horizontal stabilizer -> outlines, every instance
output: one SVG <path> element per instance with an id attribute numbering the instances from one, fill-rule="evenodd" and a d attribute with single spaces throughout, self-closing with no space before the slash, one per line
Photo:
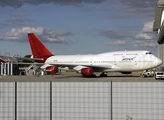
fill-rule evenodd
<path id="1" fill-rule="evenodd" d="M 0 62 L 5 63 L 6 63 L 6 61 L 0 58 Z"/>
<path id="2" fill-rule="evenodd" d="M 45 59 L 42 58 L 34 58 L 22 57 L 24 58 L 20 57 L 15 57 L 15 58 L 23 60 L 34 61 L 40 61 Z"/>

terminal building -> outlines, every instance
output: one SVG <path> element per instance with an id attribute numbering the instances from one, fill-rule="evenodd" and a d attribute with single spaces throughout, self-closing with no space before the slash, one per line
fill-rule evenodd
<path id="1" fill-rule="evenodd" d="M 158 46 L 158 56 L 163 62 L 163 64 L 160 66 L 164 66 L 164 4 L 164 0 L 159 0 L 156 4 L 155 16 L 155 20 L 153 26 L 153 32 L 158 34 L 158 40 L 157 38 Z"/>

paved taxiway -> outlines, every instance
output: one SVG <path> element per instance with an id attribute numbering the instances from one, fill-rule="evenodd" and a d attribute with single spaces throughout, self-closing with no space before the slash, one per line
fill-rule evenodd
<path id="1" fill-rule="evenodd" d="M 53 75 L 47 75 L 36 77 L 38 76 L 28 76 L 24 75 L 16 76 L 0 76 L 0 82 L 50 82 L 48 81 L 57 82 L 111 82 L 109 81 L 118 82 L 164 82 L 164 80 L 155 80 L 154 77 L 141 78 L 139 74 L 126 75 L 122 75 L 122 74 L 117 73 L 115 74 L 108 74 L 108 77 L 99 77 L 99 74 L 96 75 L 96 77 L 82 77 L 81 74 L 73 74 L 69 75 L 67 74 Z"/>

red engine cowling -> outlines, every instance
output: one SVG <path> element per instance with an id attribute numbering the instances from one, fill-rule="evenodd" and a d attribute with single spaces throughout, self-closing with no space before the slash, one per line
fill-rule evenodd
<path id="1" fill-rule="evenodd" d="M 58 71 L 58 67 L 56 66 L 50 66 L 46 67 L 46 72 L 49 74 L 57 73 Z"/>
<path id="2" fill-rule="evenodd" d="M 92 68 L 85 68 L 81 69 L 81 74 L 84 75 L 89 75 L 87 76 L 92 75 L 93 75 L 94 71 Z"/>

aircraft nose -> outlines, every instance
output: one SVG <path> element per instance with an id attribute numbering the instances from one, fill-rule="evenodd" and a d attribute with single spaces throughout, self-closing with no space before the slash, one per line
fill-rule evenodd
<path id="1" fill-rule="evenodd" d="M 157 63 L 158 66 L 162 64 L 163 63 L 161 59 L 158 58 Z"/>
<path id="2" fill-rule="evenodd" d="M 156 63 L 157 67 L 161 65 L 163 63 L 161 59 L 157 58 L 156 61 Z"/>

